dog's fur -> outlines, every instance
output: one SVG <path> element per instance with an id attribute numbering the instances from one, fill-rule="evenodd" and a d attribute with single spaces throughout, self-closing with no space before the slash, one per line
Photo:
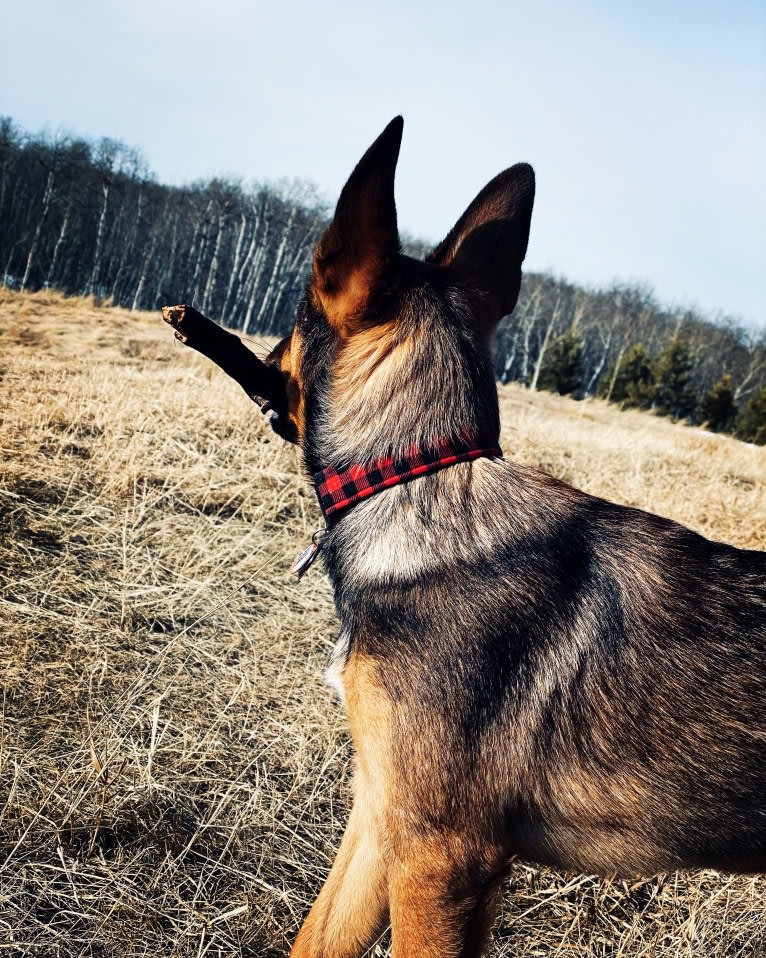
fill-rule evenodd
<path id="1" fill-rule="evenodd" d="M 711 542 L 672 522 L 598 499 L 511 461 L 481 457 L 376 494 L 342 514 L 324 540 L 325 564 L 333 585 L 341 632 L 330 672 L 346 703 L 355 753 L 354 804 L 335 864 L 292 949 L 293 958 L 351 958 L 362 953 L 390 919 L 395 958 L 479 955 L 491 924 L 496 891 L 512 856 L 588 873 L 649 873 L 681 867 L 766 871 L 766 555 Z M 400 254 L 393 189 L 402 125 L 397 117 L 370 148 L 352 174 L 316 252 L 311 280 L 291 335 L 266 360 L 281 370 L 284 386 L 271 398 L 275 431 L 301 444 L 308 473 L 397 453 L 459 434 L 500 432 L 490 341 L 496 325 L 516 304 L 535 191 L 533 170 L 523 163 L 500 174 L 480 194 L 425 263 Z"/>

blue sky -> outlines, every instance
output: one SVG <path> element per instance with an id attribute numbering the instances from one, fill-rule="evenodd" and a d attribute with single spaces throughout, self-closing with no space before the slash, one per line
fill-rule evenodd
<path id="1" fill-rule="evenodd" d="M 555 0 L 462 3 L 391 0 L 386 2 L 218 0 L 30 0 L 25 4 L 5 3 L 0 22 L 0 111 L 30 130 L 67 130 L 90 137 L 111 136 L 140 148 L 160 181 L 183 182 L 219 174 L 251 179 L 308 178 L 332 202 L 360 154 L 393 115 L 404 114 L 405 130 L 397 183 L 400 226 L 413 234 L 438 241 L 486 180 L 517 160 L 528 160 L 537 171 L 538 195 L 526 268 L 551 271 L 576 282 L 603 286 L 615 280 L 646 281 L 665 305 L 693 304 L 709 313 L 724 313 L 766 329 L 766 3 L 732 0 L 616 2 Z"/>

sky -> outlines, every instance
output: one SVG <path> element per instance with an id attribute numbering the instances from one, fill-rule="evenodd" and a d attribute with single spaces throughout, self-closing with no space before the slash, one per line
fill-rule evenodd
<path id="1" fill-rule="evenodd" d="M 0 16 L 0 111 L 28 131 L 70 132 L 87 138 L 112 137 L 140 149 L 159 182 L 182 183 L 220 175 L 248 181 L 310 180 L 332 204 L 356 161 L 393 115 L 403 114 L 406 126 L 396 179 L 400 229 L 418 237 L 439 242 L 479 189 L 500 170 L 524 159 L 537 170 L 537 197 L 526 267 L 599 288 L 619 281 L 648 284 L 665 307 L 690 306 L 766 331 L 766 4 L 761 0 L 578 0 L 435 2 L 431 0 L 311 0 L 28 0 L 24 4 L 3 0 Z"/>

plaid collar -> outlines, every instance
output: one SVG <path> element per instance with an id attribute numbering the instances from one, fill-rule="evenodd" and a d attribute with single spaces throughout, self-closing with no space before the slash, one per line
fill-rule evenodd
<path id="1" fill-rule="evenodd" d="M 338 513 L 349 508 L 364 499 L 382 490 L 439 470 L 456 463 L 484 457 L 502 457 L 502 452 L 494 438 L 486 435 L 465 435 L 456 438 L 438 441 L 434 446 L 425 449 L 413 446 L 398 458 L 388 457 L 371 461 L 364 464 L 352 464 L 342 469 L 328 468 L 314 474 L 314 484 L 320 506 L 327 522 Z"/>

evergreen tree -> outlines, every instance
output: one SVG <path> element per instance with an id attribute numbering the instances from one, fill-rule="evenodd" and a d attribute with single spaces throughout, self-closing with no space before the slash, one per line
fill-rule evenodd
<path id="1" fill-rule="evenodd" d="M 691 351 L 686 339 L 676 333 L 652 364 L 654 383 L 652 393 L 651 406 L 663 415 L 668 415 L 677 420 L 690 418 L 696 410 L 697 400 L 691 385 L 693 362 Z"/>
<path id="2" fill-rule="evenodd" d="M 582 362 L 583 344 L 582 337 L 576 329 L 571 328 L 551 342 L 546 353 L 546 357 L 540 374 L 539 387 L 562 395 L 569 395 L 577 392 L 582 387 Z"/>
<path id="3" fill-rule="evenodd" d="M 597 393 L 600 397 L 609 399 L 626 407 L 647 408 L 651 402 L 653 391 L 653 375 L 650 359 L 644 346 L 640 343 L 636 343 L 627 350 L 619 361 L 613 363 L 599 381 Z"/>
<path id="4" fill-rule="evenodd" d="M 699 412 L 702 421 L 707 428 L 715 432 L 731 432 L 737 415 L 737 407 L 731 385 L 731 376 L 727 374 L 705 394 L 700 402 Z"/>
<path id="5" fill-rule="evenodd" d="M 735 434 L 741 439 L 759 445 L 766 445 L 766 386 L 762 386 L 750 400 L 737 421 Z"/>

